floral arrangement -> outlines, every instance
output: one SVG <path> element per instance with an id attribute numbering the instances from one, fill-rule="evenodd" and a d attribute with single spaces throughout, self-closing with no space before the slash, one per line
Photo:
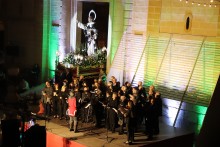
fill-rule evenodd
<path id="1" fill-rule="evenodd" d="M 102 48 L 104 49 L 98 49 L 96 53 L 90 56 L 86 56 L 78 53 L 71 52 L 66 55 L 62 62 L 64 65 L 69 64 L 73 66 L 90 67 L 94 67 L 99 66 L 106 63 L 106 48 Z"/>

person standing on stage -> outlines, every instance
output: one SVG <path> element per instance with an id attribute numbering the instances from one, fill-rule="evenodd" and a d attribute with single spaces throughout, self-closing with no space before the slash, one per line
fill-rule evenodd
<path id="1" fill-rule="evenodd" d="M 158 135 L 160 131 L 159 126 L 159 117 L 162 116 L 162 101 L 160 92 L 157 91 L 155 94 L 155 115 L 154 130 L 154 134 L 157 135 Z"/>
<path id="2" fill-rule="evenodd" d="M 69 120 L 69 125 L 70 131 L 74 131 L 74 133 L 78 132 L 77 127 L 78 123 L 77 116 L 77 109 L 78 103 L 75 96 L 74 97 L 74 92 L 72 91 L 69 92 L 69 97 L 67 101 L 68 103 L 68 108 L 67 113 L 70 119 Z"/>
<path id="3" fill-rule="evenodd" d="M 59 118 L 60 120 L 65 116 L 66 121 L 67 119 L 66 114 L 67 106 L 68 106 L 66 101 L 67 101 L 68 96 L 68 92 L 67 81 L 64 80 L 63 82 L 63 86 L 61 87 L 59 101 L 59 105 L 58 103 L 59 107 Z"/>
<path id="4" fill-rule="evenodd" d="M 69 86 L 69 90 L 74 90 L 77 86 L 79 89 L 79 82 L 77 78 L 73 77 L 72 76 L 72 81 L 69 85 L 68 88 Z"/>
<path id="5" fill-rule="evenodd" d="M 135 124 L 136 115 L 134 107 L 134 105 L 133 101 L 129 100 L 128 103 L 127 107 L 127 111 L 124 115 L 125 119 L 126 119 L 126 123 L 127 137 L 127 141 L 124 143 L 128 144 L 132 144 L 133 141 L 134 143 L 134 138 L 135 126 L 136 122 Z"/>
<path id="6" fill-rule="evenodd" d="M 89 120 L 88 120 L 90 116 L 88 115 L 90 115 L 89 112 L 91 105 L 91 93 L 89 91 L 89 87 L 85 86 L 87 87 L 82 88 L 84 89 L 82 93 L 82 97 L 80 101 L 81 109 L 80 108 L 81 119 L 83 123 L 87 122 L 87 124 Z"/>
<path id="7" fill-rule="evenodd" d="M 42 91 L 42 101 L 44 106 L 45 112 L 45 116 L 48 117 L 50 116 L 51 112 L 51 105 L 53 93 L 53 89 L 52 86 L 51 86 L 49 81 L 46 81 L 45 85 L 46 83 L 46 85 L 44 89 Z"/>
<path id="8" fill-rule="evenodd" d="M 119 108 L 117 109 L 119 110 L 118 113 L 118 119 L 119 119 L 118 123 L 120 127 L 119 131 L 119 135 L 120 135 L 124 134 L 124 130 L 125 120 L 124 114 L 127 113 L 125 111 L 128 101 L 128 100 L 125 95 L 121 95 L 123 96 L 120 96 Z"/>
<path id="9" fill-rule="evenodd" d="M 100 89 L 96 88 L 94 91 L 94 93 L 92 93 L 91 98 L 91 104 L 93 112 L 94 117 L 95 127 L 99 127 L 97 128 L 101 127 L 101 121 L 103 117 L 104 107 L 103 108 L 104 102 L 103 104 L 104 100 L 104 97 Z"/>
<path id="10" fill-rule="evenodd" d="M 155 98 L 151 98 L 147 107 L 146 108 L 146 125 L 145 123 L 146 127 L 146 131 L 148 135 L 147 141 L 148 140 L 153 140 L 154 128 L 156 121 L 155 121 L 157 116 L 156 113 Z"/>
<path id="11" fill-rule="evenodd" d="M 58 103 L 60 91 L 59 84 L 58 83 L 54 83 L 53 90 L 52 105 L 54 118 L 58 118 L 59 117 L 58 112 Z"/>
<path id="12" fill-rule="evenodd" d="M 113 132 L 111 133 L 115 133 L 116 126 L 118 122 L 118 116 L 117 118 L 118 110 L 118 106 L 119 102 L 117 92 L 113 92 L 112 96 L 112 100 L 111 98 L 107 106 L 107 116 L 108 114 L 107 121 L 108 121 L 107 124 L 107 129 L 109 129 Z"/>
<path id="13" fill-rule="evenodd" d="M 118 82 L 117 79 L 113 76 L 112 75 L 111 79 L 113 92 L 117 92 L 121 89 L 120 84 L 119 80 Z"/>

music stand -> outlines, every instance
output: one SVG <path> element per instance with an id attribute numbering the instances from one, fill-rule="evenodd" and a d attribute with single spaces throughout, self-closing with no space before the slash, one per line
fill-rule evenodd
<path id="1" fill-rule="evenodd" d="M 90 118 L 91 115 L 92 117 L 92 108 L 91 103 L 86 106 L 88 109 L 86 120 L 86 124 L 91 124 L 93 124 L 89 122 Z M 99 133 L 92 131 L 92 128 L 95 128 L 91 126 L 93 125 L 91 125 L 88 127 L 89 128 L 85 130 L 89 132 L 84 133 L 86 134 L 84 135 L 95 135 L 93 134 L 99 135 Z"/>
<path id="2" fill-rule="evenodd" d="M 103 144 L 110 143 L 116 138 L 110 137 L 108 135 L 108 127 L 106 125 L 106 134 L 105 138 L 99 138 L 102 139 L 106 139 L 106 143 Z M 106 111 L 106 118 L 110 117 L 109 116 L 109 112 Z M 106 110 L 108 109 L 107 107 Z M 104 120 L 107 121 L 105 123 L 108 121 Z"/>

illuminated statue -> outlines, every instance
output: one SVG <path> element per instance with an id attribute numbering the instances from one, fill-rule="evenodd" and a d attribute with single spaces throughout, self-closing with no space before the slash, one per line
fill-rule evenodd
<path id="1" fill-rule="evenodd" d="M 77 21 L 78 23 L 78 27 L 84 30 L 84 34 L 86 38 L 86 43 L 87 55 L 89 56 L 93 54 L 94 54 L 97 49 L 97 45 L 96 40 L 97 40 L 98 32 L 96 28 L 95 27 L 95 22 L 94 22 L 96 18 L 96 14 L 94 10 L 91 10 L 89 13 L 88 18 L 88 22 L 87 24 L 83 24 Z"/>

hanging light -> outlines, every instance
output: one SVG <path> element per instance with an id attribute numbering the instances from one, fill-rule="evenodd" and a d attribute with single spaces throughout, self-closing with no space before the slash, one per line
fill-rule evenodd
<path id="1" fill-rule="evenodd" d="M 206 7 L 217 7 L 217 5 L 220 5 L 220 4 L 213 4 L 214 0 L 210 0 L 208 3 L 204 3 L 203 6 Z M 198 6 L 202 5 L 202 4 L 196 1 L 193 1 L 185 0 L 185 2 L 187 5 L 190 1 L 192 5 L 197 4 Z M 182 0 L 178 0 L 181 2 L 182 2 Z M 220 2 L 220 0 L 217 1 Z"/>

